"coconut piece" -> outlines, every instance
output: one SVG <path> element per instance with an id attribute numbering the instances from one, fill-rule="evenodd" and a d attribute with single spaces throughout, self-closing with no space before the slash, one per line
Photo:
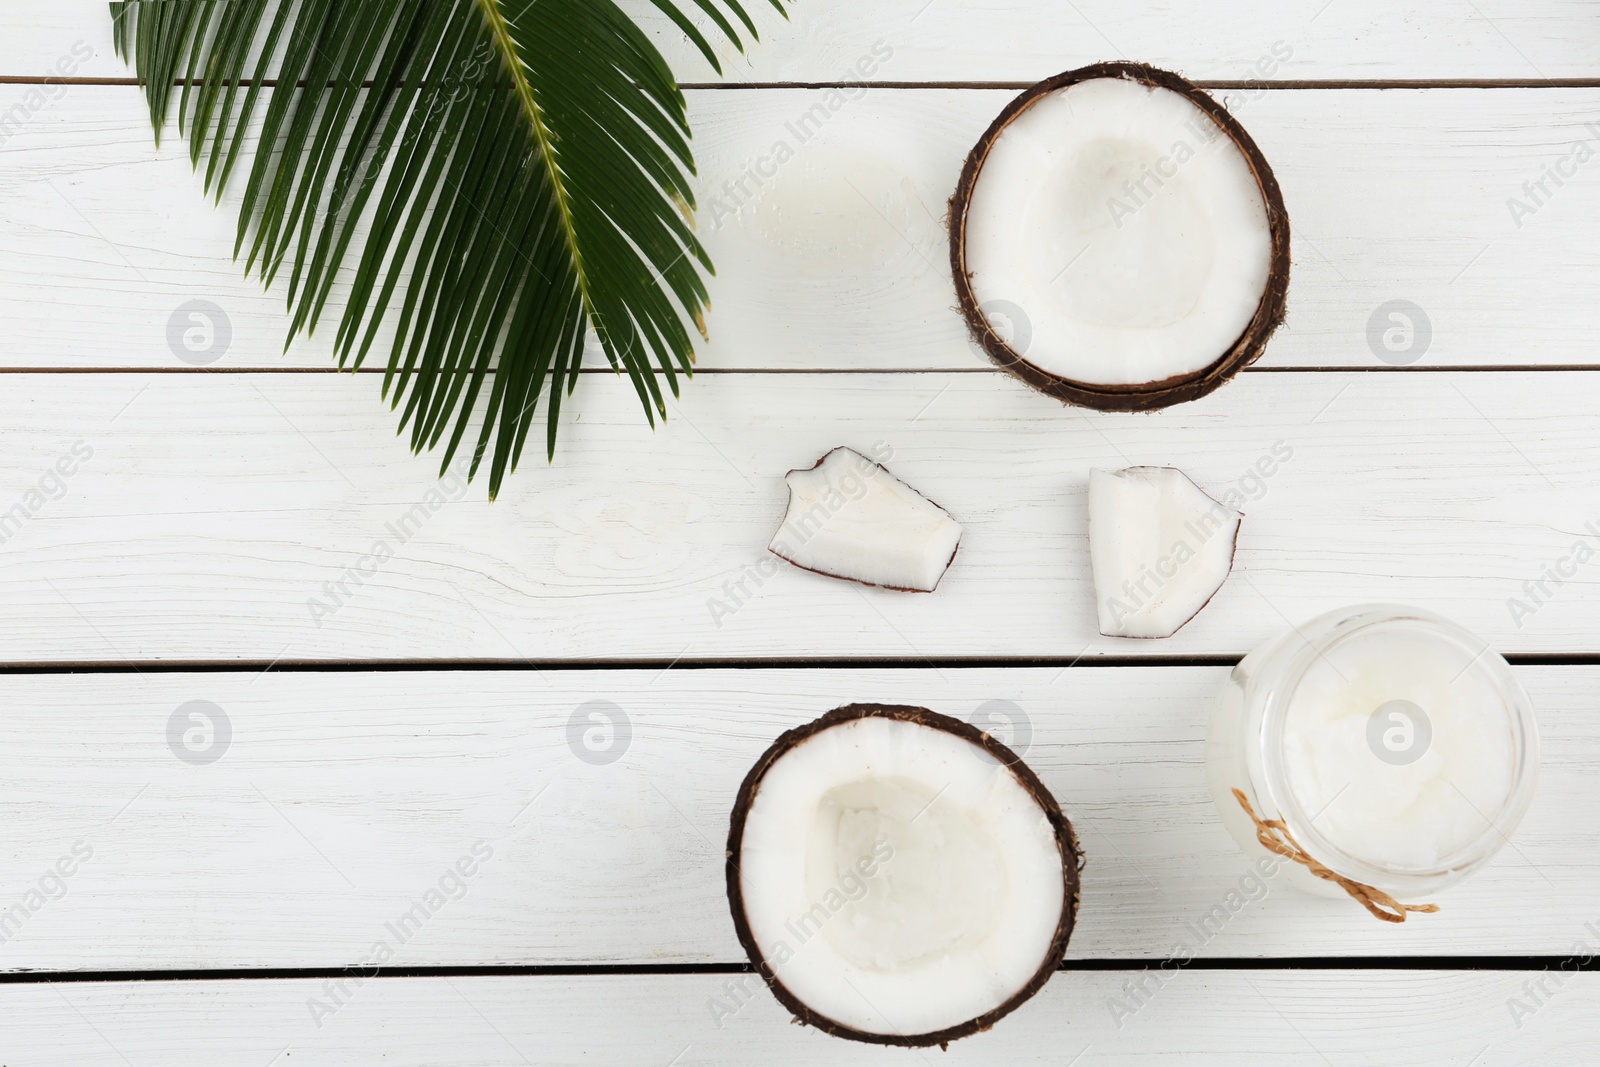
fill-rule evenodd
<path id="1" fill-rule="evenodd" d="M 781 735 L 745 777 L 733 811 L 726 864 L 727 889 L 738 939 L 772 993 L 799 1021 L 838 1036 L 887 1045 L 928 1046 L 984 1030 L 1035 994 L 1061 964 L 1077 912 L 1081 856 L 1072 828 L 1047 789 L 1012 750 L 967 723 L 917 707 L 852 704 Z"/>
<path id="2" fill-rule="evenodd" d="M 1170 637 L 1207 604 L 1231 571 L 1242 515 L 1209 496 L 1181 471 L 1174 468 L 1143 466 L 1114 471 L 1092 469 L 1088 498 L 1090 551 L 1100 633 L 1108 636 L 1152 638 Z"/>
<path id="3" fill-rule="evenodd" d="M 1204 91 L 1177 75 L 1139 64 L 1103 63 L 1058 75 L 1027 90 L 1002 112 L 968 156 L 951 208 L 951 258 L 960 307 L 973 335 L 995 363 L 1052 397 L 1104 410 L 1147 410 L 1191 400 L 1210 392 L 1257 358 L 1283 317 L 1289 274 L 1289 226 L 1278 184 L 1259 149 L 1240 125 Z"/>
<path id="4" fill-rule="evenodd" d="M 849 448 L 839 447 L 824 455 L 812 468 L 792 470 L 785 477 L 790 496 L 783 522 L 768 550 L 795 565 L 820 574 L 903 591 L 932 592 L 952 561 L 959 545 L 961 527 L 944 509 L 889 473 L 887 469 Z"/>

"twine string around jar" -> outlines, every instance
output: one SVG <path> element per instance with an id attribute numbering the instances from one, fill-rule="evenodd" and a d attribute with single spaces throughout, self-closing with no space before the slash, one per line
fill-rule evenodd
<path id="1" fill-rule="evenodd" d="M 1409 912 L 1432 913 L 1439 911 L 1438 904 L 1404 905 L 1381 890 L 1338 874 L 1314 858 L 1299 845 L 1283 821 L 1274 819 L 1264 820 L 1257 815 L 1243 792 L 1235 787 L 1231 792 L 1255 825 L 1257 839 L 1262 846 L 1275 854 L 1305 866 L 1314 877 L 1336 884 L 1362 905 L 1376 918 L 1390 923 L 1404 923 Z"/>

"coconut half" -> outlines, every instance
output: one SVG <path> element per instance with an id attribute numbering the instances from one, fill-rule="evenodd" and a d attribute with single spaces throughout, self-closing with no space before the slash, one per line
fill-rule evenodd
<path id="1" fill-rule="evenodd" d="M 784 477 L 790 496 L 783 523 L 768 547 L 772 553 L 799 567 L 828 576 L 904 591 L 933 592 L 959 547 L 961 527 L 944 509 L 889 473 L 887 469 L 849 448 L 839 446 L 825 455 L 812 468 L 792 470 Z"/>
<path id="2" fill-rule="evenodd" d="M 1077 911 L 1081 857 L 1071 826 L 1046 788 L 1013 751 L 967 723 L 917 707 L 853 704 L 785 733 L 759 759 L 740 787 L 730 829 L 726 873 L 728 894 L 739 941 L 775 996 L 800 1021 L 834 1035 L 879 1044 L 914 1046 L 941 1044 L 987 1028 L 1035 994 L 1061 964 Z"/>
<path id="3" fill-rule="evenodd" d="M 1230 574 L 1243 514 L 1210 497 L 1183 472 L 1173 468 L 1144 466 L 1112 471 L 1093 469 L 1090 473 L 1088 502 L 1090 551 L 1100 633 L 1111 637 L 1162 638 L 1173 635 L 1208 603 Z"/>
<path id="4" fill-rule="evenodd" d="M 1045 393 L 1074 404 L 1107 410 L 1150 410 L 1208 394 L 1258 357 L 1284 315 L 1289 275 L 1289 224 L 1278 185 L 1260 149 L 1226 110 L 1202 90 L 1176 74 L 1132 63 L 1103 63 L 1058 75 L 1027 90 L 1002 112 L 968 155 L 951 207 L 951 259 L 960 308 L 974 338 L 998 365 Z"/>

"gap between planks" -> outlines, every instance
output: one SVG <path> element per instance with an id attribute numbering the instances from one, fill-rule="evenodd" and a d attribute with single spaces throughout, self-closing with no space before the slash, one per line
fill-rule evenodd
<path id="1" fill-rule="evenodd" d="M 234 673 L 324 673 L 493 672 L 668 670 L 839 670 L 862 669 L 905 670 L 1062 668 L 1070 669 L 1172 667 L 1234 667 L 1243 656 L 1236 654 L 1151 655 L 1101 655 L 1076 657 L 989 657 L 765 659 L 759 658 L 531 660 L 527 659 L 441 660 L 396 659 L 388 660 L 223 661 L 197 660 L 17 662 L 0 664 L 0 675 Z M 1600 666 L 1600 652 L 1504 653 L 1504 658 L 1514 666 Z"/>
<path id="2" fill-rule="evenodd" d="M 1226 971 L 1336 970 L 1535 972 L 1549 970 L 1600 972 L 1600 957 L 1582 961 L 1570 956 L 1417 956 L 1413 957 L 1285 957 L 1196 958 L 1183 965 L 1187 970 Z M 754 973 L 750 963 L 708 963 L 700 964 L 595 964 L 380 967 L 362 977 L 398 979 L 470 977 L 533 977 L 706 975 Z M 356 967 L 318 968 L 228 968 L 179 970 L 27 971 L 0 973 L 0 985 L 109 982 L 174 982 L 232 980 L 314 980 L 347 977 Z M 1095 958 L 1065 961 L 1056 972 L 1142 972 L 1160 960 Z"/>
<path id="3" fill-rule="evenodd" d="M 1415 374 L 1474 373 L 1590 373 L 1600 371 L 1600 364 L 1474 364 L 1470 365 L 1402 366 L 1255 366 L 1243 368 L 1241 374 Z M 0 375 L 67 374 L 72 375 L 150 374 L 154 375 L 329 374 L 387 374 L 387 368 L 378 366 L 355 368 L 327 367 L 110 367 L 0 366 Z M 707 367 L 689 371 L 675 370 L 673 374 L 690 378 L 701 375 L 831 375 L 836 376 L 1006 374 L 1001 368 L 991 366 L 906 368 Z M 607 366 L 579 368 L 578 374 L 615 376 L 621 372 Z M 656 366 L 648 371 L 658 377 L 667 373 Z M 486 374 L 497 374 L 497 368 L 490 368 Z"/>
<path id="4" fill-rule="evenodd" d="M 1200 79 L 1193 83 L 1206 90 L 1258 89 L 1272 91 L 1376 89 L 1487 89 L 1600 88 L 1600 78 L 1543 78 L 1527 79 Z M 820 90 L 858 87 L 921 90 L 1024 90 L 1037 82 L 1004 80 L 998 81 L 946 80 L 912 81 L 875 80 L 835 81 L 753 81 L 679 82 L 679 88 L 686 91 L 705 91 L 785 89 Z M 27 75 L 2 75 L 0 84 L 136 87 L 142 83 L 135 77 L 79 77 L 69 78 Z M 264 87 L 277 88 L 278 80 L 268 79 L 261 83 Z M 372 82 L 363 82 L 363 88 L 372 88 Z M 179 79 L 173 85 L 182 86 L 185 80 Z M 303 80 L 297 87 L 306 88 Z"/>

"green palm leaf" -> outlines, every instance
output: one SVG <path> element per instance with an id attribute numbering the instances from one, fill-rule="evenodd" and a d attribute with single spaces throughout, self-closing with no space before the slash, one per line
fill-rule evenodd
<path id="1" fill-rule="evenodd" d="M 473 474 L 487 457 L 491 498 L 522 453 L 538 401 L 548 385 L 546 448 L 553 455 L 561 401 L 575 387 L 587 329 L 593 328 L 613 368 L 628 373 L 650 420 L 666 413 L 660 379 L 676 394 L 679 373 L 692 374 L 692 324 L 702 336 L 709 259 L 691 229 L 693 163 L 685 101 L 666 63 L 640 29 L 609 0 L 131 0 L 111 5 L 119 54 L 135 63 L 158 136 L 174 105 L 194 162 L 218 197 L 241 159 L 250 155 L 235 250 L 263 280 L 287 285 L 291 338 L 318 325 L 338 275 L 349 279 L 349 294 L 334 344 L 341 367 L 361 367 L 387 322 L 394 327 L 383 386 L 417 452 L 445 443 L 442 467 L 448 466 L 474 424 Z M 651 0 L 718 66 L 710 44 L 682 10 L 690 1 L 737 46 L 757 28 L 739 0 Z"/>

